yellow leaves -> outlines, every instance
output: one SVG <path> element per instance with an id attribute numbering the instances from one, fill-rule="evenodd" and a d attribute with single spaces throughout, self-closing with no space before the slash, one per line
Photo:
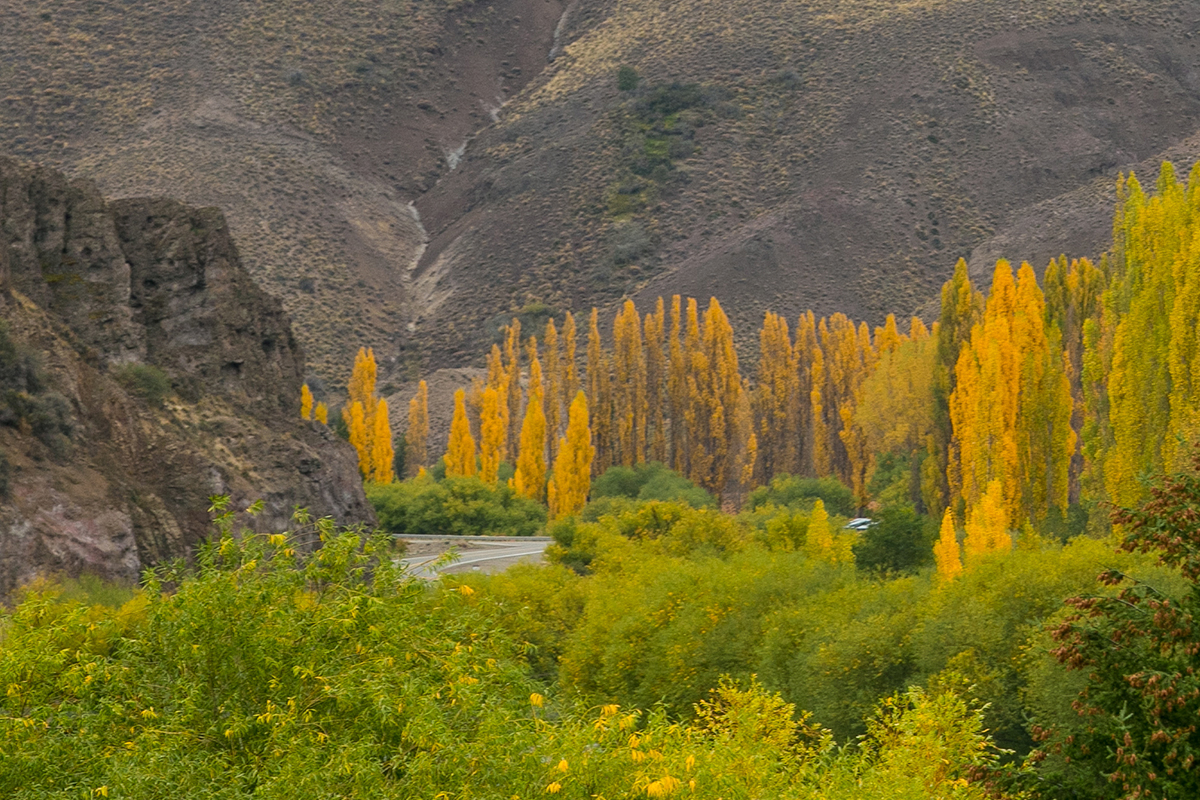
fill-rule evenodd
<path id="1" fill-rule="evenodd" d="M 328 425 L 328 407 L 323 401 L 317 403 L 314 412 L 314 419 L 322 425 Z"/>
<path id="2" fill-rule="evenodd" d="M 380 399 L 377 405 L 371 443 L 372 470 L 370 479 L 377 483 L 391 483 L 394 479 L 394 450 L 387 401 Z"/>
<path id="3" fill-rule="evenodd" d="M 566 759 L 561 759 L 557 766 L 557 770 L 564 773 L 568 771 L 569 767 L 568 763 Z"/>
<path id="4" fill-rule="evenodd" d="M 280 533 L 276 533 L 272 534 L 269 534 L 267 538 L 270 545 L 274 547 L 281 547 L 286 543 L 287 539 L 286 534 Z"/>
<path id="5" fill-rule="evenodd" d="M 476 593 L 474 589 L 468 585 L 462 584 L 455 590 L 464 597 L 470 597 Z"/>
<path id="6" fill-rule="evenodd" d="M 545 699 L 543 695 L 535 692 L 530 695 L 529 699 L 530 705 L 536 708 L 540 708 L 544 706 Z"/>
<path id="7" fill-rule="evenodd" d="M 301 389 L 301 418 L 304 420 L 311 420 L 313 411 L 314 397 L 306 382 Z"/>
<path id="8" fill-rule="evenodd" d="M 410 401 L 408 415 L 408 428 L 405 436 L 406 454 L 406 469 L 411 473 L 419 473 L 424 469 L 428 456 L 429 419 L 428 414 L 428 390 L 426 382 L 421 380 L 417 392 Z"/>
<path id="9" fill-rule="evenodd" d="M 934 547 L 934 553 L 939 580 L 948 581 L 952 580 L 962 572 L 962 560 L 953 515 L 950 509 L 946 509 L 941 525 L 939 538 Z"/>
<path id="10" fill-rule="evenodd" d="M 93 797 L 103 797 L 107 798 L 109 793 L 107 784 L 93 789 Z"/>
<path id="11" fill-rule="evenodd" d="M 681 782 L 677 779 L 668 775 L 650 783 L 646 787 L 647 797 L 656 798 L 668 797 L 681 787 Z"/>
<path id="12" fill-rule="evenodd" d="M 455 403 L 454 415 L 451 424 L 448 448 L 444 457 L 447 477 L 470 477 L 476 473 L 476 443 L 471 433 L 465 406 L 464 391 L 460 388 L 454 395 Z"/>
<path id="13" fill-rule="evenodd" d="M 686 770 L 690 772 L 695 768 L 696 762 L 694 755 L 689 754 L 685 760 L 685 766 Z"/>
<path id="14" fill-rule="evenodd" d="M 570 406 L 566 436 L 561 440 L 549 491 L 551 517 L 555 518 L 576 513 L 586 502 L 590 486 L 592 460 L 596 452 L 591 443 L 591 436 L 588 420 L 588 402 L 583 392 L 578 392 Z"/>
<path id="15" fill-rule="evenodd" d="M 556 794 L 560 792 L 563 787 L 561 783 L 556 781 L 549 784 L 546 788 L 545 792 L 549 794 Z"/>
<path id="16" fill-rule="evenodd" d="M 144 719 L 149 720 L 157 719 L 159 716 L 155 711 L 153 707 L 148 707 L 140 712 L 140 714 Z"/>

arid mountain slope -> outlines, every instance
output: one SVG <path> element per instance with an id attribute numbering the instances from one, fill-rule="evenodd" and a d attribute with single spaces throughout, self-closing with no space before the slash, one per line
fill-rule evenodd
<path id="1" fill-rule="evenodd" d="M 455 323 L 436 327 L 434 353 L 454 352 L 470 332 L 462 326 L 505 296 L 512 310 L 533 299 L 574 308 L 630 293 L 646 299 L 662 294 L 718 295 L 751 332 L 766 307 L 793 316 L 806 307 L 878 320 L 887 312 L 911 313 L 932 297 L 955 264 L 1035 207 L 1100 180 L 1110 186 L 1117 172 L 1186 141 L 1200 129 L 1200 6 L 1179 2 L 866 2 L 614 1 L 566 47 L 565 54 L 469 147 L 462 166 L 416 203 L 432 238 L 419 271 L 442 290 L 433 318 Z M 1093 254 L 1107 246 L 1111 201 L 1095 191 L 1084 232 L 1069 224 L 1028 249 L 1014 228 L 1003 249 L 1009 258 L 1048 259 L 1051 253 Z M 619 92 L 615 76 L 621 65 L 633 66 L 643 78 L 638 90 Z M 674 82 L 699 84 L 696 92 L 667 89 Z"/>
<path id="2" fill-rule="evenodd" d="M 238 508 L 262 499 L 263 513 L 249 524 L 284 530 L 296 505 L 348 523 L 372 522 L 352 449 L 322 426 L 301 421 L 296 410 L 305 361 L 279 302 L 259 290 L 241 265 L 221 214 L 215 209 L 196 209 L 168 200 L 131 199 L 107 203 L 90 182 L 68 182 L 63 175 L 0 157 L 0 497 L 0 597 L 38 572 L 85 570 L 119 578 L 135 578 L 142 565 L 183 556 L 209 532 L 209 496 L 228 493 Z"/>
<path id="3" fill-rule="evenodd" d="M 409 271 L 423 247 L 423 232 L 408 204 L 450 167 L 466 137 L 491 121 L 503 103 L 544 66 L 563 7 L 561 0 L 499 0 L 485 4 L 450 0 L 286 0 L 264 3 L 247 0 L 167 0 L 150 4 L 117 0 L 66 0 L 11 4 L 0 27 L 0 150 L 96 180 L 107 197 L 162 195 L 223 210 L 250 272 L 269 292 L 281 297 L 319 374 L 344 381 L 358 346 L 377 345 L 404 329 L 414 315 Z"/>
<path id="4" fill-rule="evenodd" d="M 111 196 L 162 194 L 224 209 L 250 272 L 285 303 L 319 376 L 332 386 L 345 380 L 354 349 L 375 345 L 386 391 L 415 376 L 419 367 L 476 365 L 498 321 L 536 300 L 561 310 L 676 292 L 720 296 L 745 332 L 767 307 L 792 316 L 807 307 L 871 318 L 924 307 L 960 255 L 992 253 L 989 241 L 1014 258 L 1105 247 L 1106 225 L 1046 227 L 1034 248 L 1012 238 L 1042 206 L 1188 141 L 1200 128 L 1200 7 L 1184 0 L 536 0 L 167 1 L 151 5 L 105 0 L 19 4 L 0 30 L 0 147 L 93 179 Z M 623 65 L 641 75 L 637 89 L 621 91 L 616 76 Z M 1107 212 L 1098 203 L 1072 212 L 1094 222 Z"/>

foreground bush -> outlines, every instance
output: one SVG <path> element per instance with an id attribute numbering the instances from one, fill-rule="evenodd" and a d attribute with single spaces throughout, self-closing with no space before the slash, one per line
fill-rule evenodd
<path id="1" fill-rule="evenodd" d="M 289 534 L 232 536 L 227 526 L 198 552 L 194 567 L 166 567 L 147 573 L 145 589 L 116 609 L 71 602 L 47 586 L 28 591 L 13 611 L 0 619 L 0 796 L 22 800 L 41 798 L 364 798 L 648 797 L 909 798 L 983 798 L 965 779 L 972 769 L 995 761 L 978 715 L 954 695 L 899 694 L 877 709 L 861 748 L 838 751 L 825 731 L 753 681 L 722 681 L 698 707 L 693 724 L 672 723 L 660 709 L 647 714 L 610 705 L 592 709 L 552 698 L 528 677 L 517 643 L 493 624 L 509 610 L 468 585 L 430 587 L 397 567 L 389 537 L 336 530 L 323 520 L 314 525 L 323 547 L 311 556 L 299 555 Z"/>

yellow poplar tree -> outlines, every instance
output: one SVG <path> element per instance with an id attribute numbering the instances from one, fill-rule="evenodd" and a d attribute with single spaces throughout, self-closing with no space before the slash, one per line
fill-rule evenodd
<path id="1" fill-rule="evenodd" d="M 372 465 L 369 455 L 368 444 L 369 438 L 365 420 L 365 416 L 361 402 L 354 401 L 346 414 L 346 419 L 350 443 L 355 449 L 358 456 L 358 462 L 361 475 L 365 479 L 369 477 Z"/>
<path id="2" fill-rule="evenodd" d="M 415 475 L 426 465 L 428 457 L 429 420 L 428 415 L 428 390 L 426 381 L 420 380 L 417 392 L 410 401 L 408 415 L 408 426 L 405 439 L 406 451 L 406 469 L 410 475 Z"/>
<path id="3" fill-rule="evenodd" d="M 576 513 L 583 508 L 590 490 L 590 479 L 594 454 L 588 422 L 588 404 L 584 393 L 578 392 L 569 409 L 567 432 L 559 444 L 559 451 L 548 490 L 548 499 L 551 517 L 556 518 Z"/>
<path id="4" fill-rule="evenodd" d="M 499 345 L 493 344 L 487 362 L 487 379 L 481 386 L 473 386 L 472 394 L 477 396 L 473 403 L 476 407 L 476 415 L 480 421 L 480 435 L 482 440 L 483 396 L 484 388 L 491 388 L 496 392 L 499 399 L 497 415 L 502 433 L 500 441 L 499 461 L 503 461 L 508 454 L 507 445 L 507 433 L 509 429 L 509 405 L 506 400 L 508 398 L 510 381 L 509 374 L 504 364 L 504 359 Z"/>
<path id="5" fill-rule="evenodd" d="M 955 527 L 953 515 L 951 509 L 946 509 L 942 519 L 939 538 L 934 547 L 934 553 L 938 578 L 943 581 L 951 581 L 963 571 L 961 552 Z"/>
<path id="6" fill-rule="evenodd" d="M 655 312 L 644 315 L 644 340 L 645 351 L 647 424 L 650 430 L 647 436 L 650 460 L 667 464 L 667 444 L 665 424 L 669 414 L 668 398 L 666 392 L 667 362 L 663 348 L 665 327 L 665 310 L 663 298 L 658 297 Z"/>
<path id="7" fill-rule="evenodd" d="M 395 480 L 394 467 L 394 448 L 387 403 L 385 399 L 381 399 L 378 404 L 375 417 L 372 448 L 372 469 L 371 480 L 377 483 L 391 483 Z"/>
<path id="8" fill-rule="evenodd" d="M 800 372 L 796 353 L 793 348 L 787 323 L 783 317 L 767 312 L 760 334 L 760 355 L 755 399 L 758 419 L 756 443 L 760 441 L 762 475 L 764 482 L 781 473 L 796 474 L 799 469 L 798 447 L 801 437 L 799 429 L 800 389 Z"/>
<path id="9" fill-rule="evenodd" d="M 486 483 L 495 484 L 498 478 L 498 470 L 503 457 L 504 442 L 506 432 L 501 408 L 505 403 L 505 399 L 494 387 L 488 386 L 483 390 L 480 415 L 480 439 L 479 444 L 480 466 L 480 478 Z"/>
<path id="10" fill-rule="evenodd" d="M 598 310 L 593 308 L 590 315 L 587 354 L 588 397 L 590 404 L 597 474 L 603 473 L 613 462 L 612 409 L 610 367 L 609 361 L 604 350 L 598 326 Z"/>
<path id="11" fill-rule="evenodd" d="M 569 312 L 565 315 L 562 335 L 561 386 L 561 400 L 562 404 L 559 416 L 560 422 L 565 422 L 568 416 L 569 404 L 580 389 L 577 365 L 577 341 L 576 324 L 573 314 Z"/>
<path id="12" fill-rule="evenodd" d="M 806 554 L 813 559 L 828 561 L 832 561 L 834 551 L 833 536 L 827 512 L 821 499 L 817 499 L 811 511 L 806 540 Z"/>
<path id="13" fill-rule="evenodd" d="M 305 420 L 311 420 L 313 411 L 314 399 L 309 387 L 306 382 L 301 389 L 301 417 Z"/>
<path id="14" fill-rule="evenodd" d="M 799 316 L 793 348 L 797 370 L 798 383 L 797 388 L 797 457 L 796 474 L 814 475 L 814 424 L 812 399 L 812 392 L 814 387 L 813 364 L 813 355 L 818 346 L 815 316 L 810 310 Z"/>
<path id="15" fill-rule="evenodd" d="M 324 402 L 317 402 L 314 412 L 314 419 L 323 425 L 328 425 L 328 408 Z"/>
<path id="16" fill-rule="evenodd" d="M 613 393 L 616 454 L 615 460 L 626 467 L 645 462 L 646 417 L 646 366 L 643 351 L 640 318 L 632 300 L 626 300 L 621 311 L 615 316 L 613 330 L 613 369 L 615 376 L 615 389 Z"/>
<path id="17" fill-rule="evenodd" d="M 555 457 L 557 450 L 557 444 L 563 419 L 562 408 L 563 377 L 560 364 L 561 358 L 558 332 L 553 319 L 549 319 L 545 328 L 544 341 L 546 357 L 546 366 L 545 373 L 546 379 L 545 406 L 546 428 L 546 450 L 551 463 Z"/>
<path id="18" fill-rule="evenodd" d="M 353 421 L 350 415 L 355 402 L 360 406 L 362 413 L 362 434 L 357 440 L 351 439 L 358 452 L 359 462 L 365 479 L 369 476 L 373 462 L 372 451 L 375 426 L 375 416 L 379 399 L 375 392 L 377 368 L 373 350 L 369 348 L 360 348 L 356 356 L 354 365 L 348 385 L 348 403 L 343 408 L 343 418 L 349 430 Z"/>
<path id="19" fill-rule="evenodd" d="M 682 474 L 687 474 L 687 456 L 685 412 L 688 394 L 688 366 L 683 347 L 682 330 L 681 297 L 675 294 L 671 300 L 670 329 L 668 339 L 668 355 L 669 361 L 667 381 L 667 391 L 670 411 L 671 427 L 671 449 L 673 469 Z"/>
<path id="20" fill-rule="evenodd" d="M 521 431 L 518 455 L 513 481 L 513 486 L 517 493 L 534 500 L 542 500 L 546 470 L 545 446 L 546 440 L 546 419 L 543 411 L 542 380 L 540 364 L 537 354 L 536 341 L 531 339 L 530 354 L 530 373 L 526 409 Z"/>
<path id="21" fill-rule="evenodd" d="M 503 454 L 515 453 L 518 445 L 518 423 L 521 413 L 522 390 L 520 383 L 521 328 L 520 320 L 514 317 L 507 329 L 504 348 L 504 366 L 507 392 L 507 396 L 500 398 L 507 404 L 504 419 L 506 426 L 506 432 Z"/>
<path id="22" fill-rule="evenodd" d="M 450 429 L 447 451 L 444 457 L 447 477 L 469 477 L 476 474 L 476 443 L 471 433 L 465 405 L 465 392 L 460 388 L 454 395 L 455 407 Z"/>
<path id="23" fill-rule="evenodd" d="M 818 477 L 828 476 L 832 470 L 832 456 L 830 452 L 827 426 L 825 420 L 825 401 L 823 396 L 825 380 L 824 354 L 819 346 L 812 349 L 810 404 L 813 436 L 812 440 L 813 444 L 812 458 L 815 472 Z"/>
<path id="24" fill-rule="evenodd" d="M 967 566 L 972 566 L 991 553 L 1011 550 L 1012 541 L 1008 531 L 1008 518 L 1005 506 L 1005 493 L 1000 479 L 994 479 L 989 484 L 978 504 L 969 508 L 966 524 L 966 534 L 963 544 Z"/>

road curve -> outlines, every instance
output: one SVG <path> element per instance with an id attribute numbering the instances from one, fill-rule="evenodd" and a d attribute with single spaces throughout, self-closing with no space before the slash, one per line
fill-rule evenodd
<path id="1" fill-rule="evenodd" d="M 474 571 L 497 572 L 517 563 L 527 563 L 541 561 L 545 548 L 553 541 L 548 537 L 502 537 L 446 536 L 397 536 L 413 550 L 424 551 L 400 560 L 414 576 L 432 580 L 440 575 Z M 439 565 L 439 561 L 450 549 L 455 549 L 458 555 L 457 559 Z"/>

